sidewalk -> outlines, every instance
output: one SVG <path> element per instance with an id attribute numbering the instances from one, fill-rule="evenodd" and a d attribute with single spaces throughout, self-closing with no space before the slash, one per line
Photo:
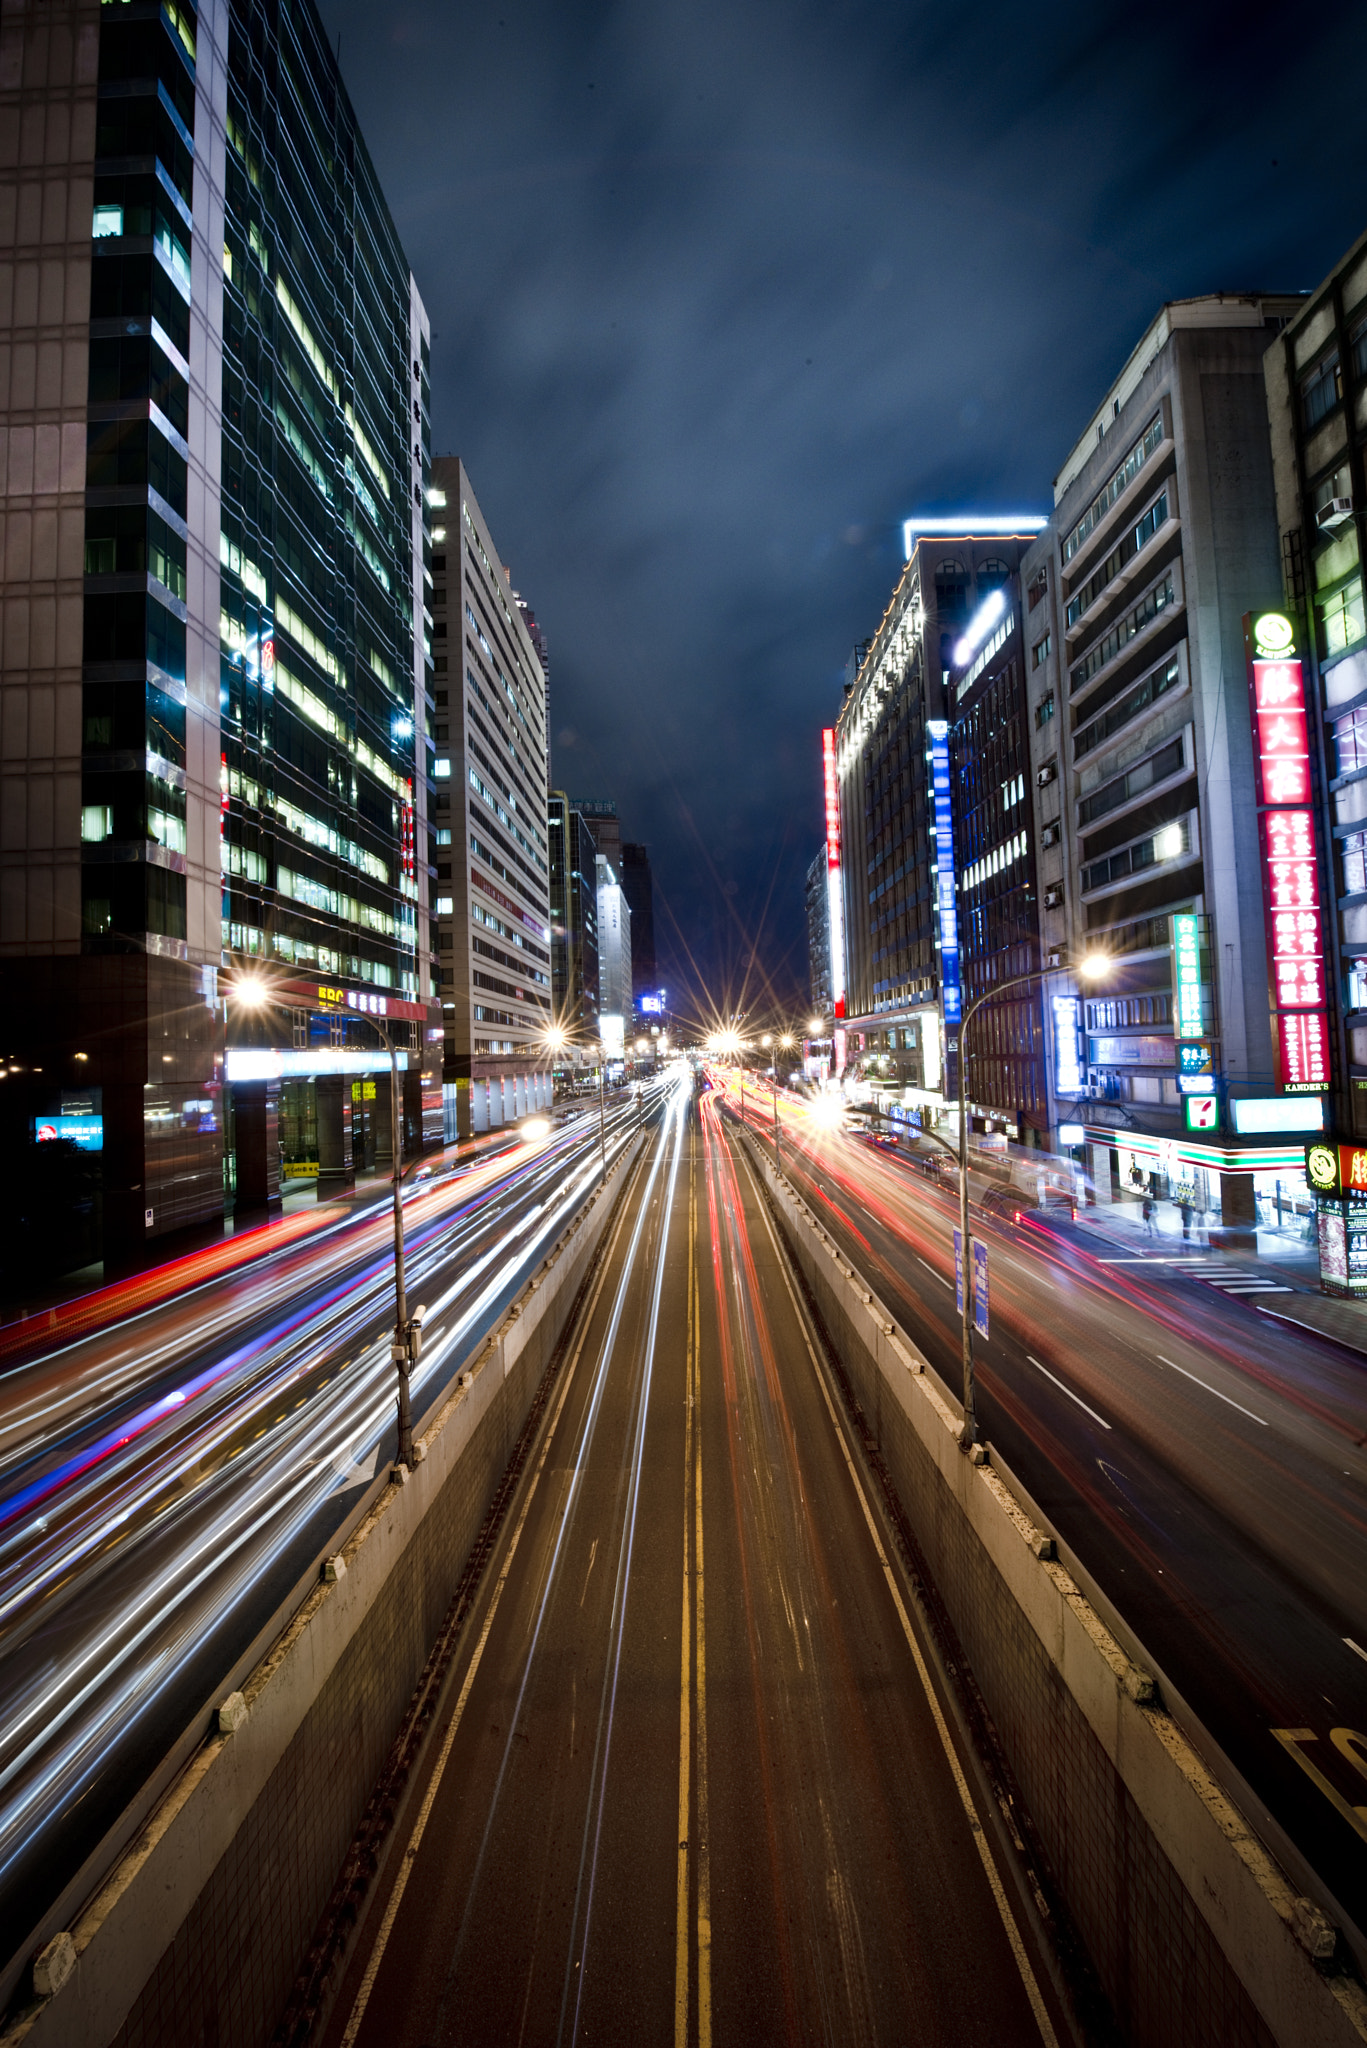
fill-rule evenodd
<path id="1" fill-rule="evenodd" d="M 1367 1301 L 1350 1301 L 1327 1296 L 1320 1291 L 1317 1246 L 1305 1239 L 1301 1220 L 1280 1230 L 1258 1228 L 1256 1252 L 1227 1250 L 1209 1245 L 1206 1235 L 1193 1222 L 1190 1239 L 1183 1238 L 1180 1214 L 1170 1201 L 1156 1204 L 1155 1236 L 1146 1232 L 1139 1200 L 1101 1204 L 1078 1211 L 1078 1228 L 1128 1256 L 1163 1261 L 1189 1259 L 1202 1261 L 1208 1272 L 1219 1270 L 1273 1280 L 1294 1291 L 1290 1294 L 1256 1299 L 1260 1310 L 1271 1317 L 1312 1330 L 1367 1356 Z"/>

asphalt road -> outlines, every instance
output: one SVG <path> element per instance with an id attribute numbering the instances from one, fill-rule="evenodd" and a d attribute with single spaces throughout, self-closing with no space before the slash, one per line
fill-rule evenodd
<path id="1" fill-rule="evenodd" d="M 314 1232 L 232 1275 L 0 1375 L 0 1984 L 31 1949 L 30 1932 L 103 1841 L 164 1756 L 226 1690 L 226 1679 L 357 1513 L 394 1451 L 392 1208 L 387 1201 L 338 1222 L 329 1210 Z M 429 1305 L 423 1360 L 412 1378 L 415 1423 L 436 1403 L 463 1359 L 493 1324 L 599 1177 L 599 1117 L 581 1116 L 540 1144 L 519 1143 L 404 1193 L 409 1302 Z M 624 1102 L 609 1115 L 608 1158 L 627 1140 L 637 1112 Z"/>
<path id="2" fill-rule="evenodd" d="M 1367 1958 L 1367 1525 L 1367 1361 L 1330 1340 L 1267 1315 L 1253 1301 L 1286 1310 L 1288 1296 L 1230 1299 L 1194 1267 L 1126 1253 L 1080 1228 L 1042 1218 L 1020 1224 L 975 1216 L 972 1229 L 990 1246 L 990 1339 L 976 1339 L 979 1426 L 1255 1796 L 1246 1814 L 1276 1848 L 1279 1829 L 1304 1864 L 1299 1874 Z M 795 1102 L 783 1104 L 783 1165 L 805 1197 L 951 1388 L 962 1386 L 952 1246 L 958 1194 L 939 1188 L 905 1158 L 827 1128 Z M 770 1102 L 746 1109 L 765 1144 L 773 1143 Z"/>
<path id="3" fill-rule="evenodd" d="M 1056 2039 L 1025 1934 L 1012 1917 L 934 1684 L 854 1477 L 855 1468 L 747 1167 L 710 1103 L 698 1118 L 677 1114 L 642 1159 L 460 1653 L 326 2036 L 334 2047 L 432 2048 L 445 2043 L 833 2042 L 1036 2044 Z"/>

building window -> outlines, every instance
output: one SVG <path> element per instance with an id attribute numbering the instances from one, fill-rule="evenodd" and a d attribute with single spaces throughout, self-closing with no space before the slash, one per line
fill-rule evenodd
<path id="1" fill-rule="evenodd" d="M 449 895 L 436 897 L 435 910 L 438 916 L 453 914 L 453 897 Z"/>
<path id="2" fill-rule="evenodd" d="M 1367 709 L 1360 709 L 1334 726 L 1334 733 L 1338 756 L 1338 773 L 1341 775 L 1367 767 Z"/>
<path id="3" fill-rule="evenodd" d="M 1308 431 L 1313 428 L 1329 413 L 1342 397 L 1342 375 L 1338 353 L 1336 348 L 1320 360 L 1301 381 L 1300 394 L 1303 426 Z"/>
<path id="4" fill-rule="evenodd" d="M 1142 792 L 1182 770 L 1185 764 L 1183 742 L 1180 736 L 1128 772 L 1108 782 L 1078 804 L 1078 823 L 1085 826 L 1117 809 Z"/>
<path id="5" fill-rule="evenodd" d="M 1047 633 L 1032 647 L 1032 670 L 1037 670 L 1050 654 L 1051 648 L 1051 634 Z"/>
<path id="6" fill-rule="evenodd" d="M 449 758 L 439 758 L 435 761 L 434 772 L 436 779 L 449 779 L 451 774 L 451 763 Z"/>
<path id="7" fill-rule="evenodd" d="M 1064 562 L 1070 561 L 1095 528 L 1104 518 L 1163 440 L 1162 416 L 1154 416 L 1144 433 L 1131 449 L 1075 527 L 1064 540 L 1062 550 Z M 1104 425 L 1098 423 L 1098 440 L 1104 436 Z"/>
<path id="8" fill-rule="evenodd" d="M 1033 611 L 1042 600 L 1047 590 L 1047 565 L 1040 569 L 1029 585 L 1027 591 L 1028 610 Z"/>
<path id="9" fill-rule="evenodd" d="M 1330 660 L 1365 638 L 1363 591 L 1361 577 L 1354 577 L 1329 597 L 1317 602 L 1323 627 L 1324 659 Z"/>
<path id="10" fill-rule="evenodd" d="M 1041 729 L 1055 715 L 1055 693 L 1051 690 L 1040 700 L 1035 709 L 1035 724 L 1037 729 Z"/>
<path id="11" fill-rule="evenodd" d="M 1350 835 L 1344 840 L 1342 848 L 1343 868 L 1343 893 L 1347 895 L 1367 892 L 1367 833 L 1358 832 Z"/>
<path id="12" fill-rule="evenodd" d="M 1156 833 L 1110 857 L 1082 869 L 1082 884 L 1084 893 L 1106 886 L 1130 874 L 1180 858 L 1191 850 L 1187 822 L 1183 820 L 1163 827 Z"/>
<path id="13" fill-rule="evenodd" d="M 1367 378 L 1367 316 L 1356 322 L 1350 333 L 1349 342 L 1355 376 L 1360 379 Z"/>

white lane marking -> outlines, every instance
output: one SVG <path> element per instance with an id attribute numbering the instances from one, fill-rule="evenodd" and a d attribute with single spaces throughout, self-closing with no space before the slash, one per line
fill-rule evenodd
<path id="1" fill-rule="evenodd" d="M 1261 1426 L 1267 1426 L 1266 1419 L 1258 1415 L 1205 1381 L 1193 1373 L 1161 1355 L 1155 1354 L 1159 1363 L 1169 1367 L 1183 1375 L 1209 1393 L 1220 1399 Z"/>
<path id="2" fill-rule="evenodd" d="M 1026 1354 L 1027 1360 L 1030 1363 L 1088 1414 L 1098 1424 L 1109 1431 L 1113 1427 L 1058 1377 L 1030 1354 Z"/>
<path id="3" fill-rule="evenodd" d="M 1290 1292 L 1295 1290 L 1285 1285 L 1262 1280 L 1228 1280 L 1202 1276 L 1205 1283 L 1225 1293 L 1239 1295 L 1272 1292 Z"/>
<path id="4" fill-rule="evenodd" d="M 1123 1265 L 1128 1264 L 1181 1266 L 1185 1267 L 1208 1266 L 1213 1262 L 1188 1255 L 1173 1255 L 1146 1254 L 1106 1257 L 1095 1257 L 1094 1263 L 1105 1265 Z"/>
<path id="5" fill-rule="evenodd" d="M 1347 1646 L 1361 1658 L 1367 1661 L 1367 1650 L 1365 1650 L 1353 1639 L 1345 1636 L 1343 1640 Z"/>
<path id="6" fill-rule="evenodd" d="M 925 1260 L 916 1255 L 919 1262 L 932 1277 L 948 1288 L 953 1289 L 955 1283 L 940 1273 Z"/>
<path id="7" fill-rule="evenodd" d="M 977 1849 L 1045 2048 L 1059 2048 L 1059 2043 L 1023 1939 L 1008 1902 L 1005 1889 L 937 1695 L 851 1453 L 810 1337 L 807 1320 L 800 1306 L 761 1191 L 760 1208 L 784 1282 L 877 1557 L 896 1610 Z"/>

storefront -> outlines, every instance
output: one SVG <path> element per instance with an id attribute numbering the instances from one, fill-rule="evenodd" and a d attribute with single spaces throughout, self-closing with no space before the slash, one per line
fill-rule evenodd
<path id="1" fill-rule="evenodd" d="M 1151 1198 L 1189 1208 L 1194 1226 L 1247 1231 L 1274 1230 L 1308 1239 L 1313 1235 L 1315 1204 L 1306 1176 L 1304 1145 L 1216 1146 L 1189 1139 L 1168 1139 L 1086 1125 L 1084 1129 L 1097 1201 Z"/>

